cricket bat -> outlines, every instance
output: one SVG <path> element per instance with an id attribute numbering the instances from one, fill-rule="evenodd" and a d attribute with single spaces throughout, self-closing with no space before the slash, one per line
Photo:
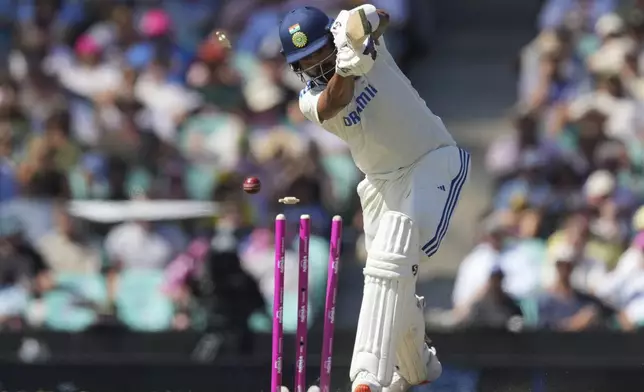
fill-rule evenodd
<path id="1" fill-rule="evenodd" d="M 347 36 L 353 48 L 360 48 L 362 45 L 366 37 L 374 33 L 371 24 L 368 20 L 365 12 L 362 8 L 355 12 L 354 12 L 348 17 L 346 31 Z"/>

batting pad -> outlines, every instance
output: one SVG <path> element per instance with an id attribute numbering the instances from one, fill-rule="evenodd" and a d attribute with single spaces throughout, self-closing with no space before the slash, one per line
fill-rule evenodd
<path id="1" fill-rule="evenodd" d="M 425 323 L 423 314 L 424 312 L 424 298 L 413 295 L 410 303 L 406 308 L 404 319 L 408 322 L 406 330 L 396 350 L 398 363 L 398 372 L 410 385 L 417 385 L 428 380 L 428 372 L 427 365 L 429 361 L 429 357 L 425 343 Z"/>
<path id="2" fill-rule="evenodd" d="M 360 371 L 366 371 L 375 377 L 382 386 L 387 386 L 391 383 L 396 362 L 396 349 L 403 335 L 408 331 L 410 323 L 405 314 L 411 304 L 415 308 L 415 287 L 420 248 L 417 231 L 411 218 L 406 215 L 395 212 L 386 212 L 382 217 L 378 230 L 369 250 L 364 273 L 365 278 L 363 298 L 359 318 L 350 375 L 353 381 Z"/>

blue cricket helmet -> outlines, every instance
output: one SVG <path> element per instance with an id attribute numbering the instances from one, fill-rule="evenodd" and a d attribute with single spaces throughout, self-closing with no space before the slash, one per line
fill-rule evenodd
<path id="1" fill-rule="evenodd" d="M 291 64 L 295 63 L 319 50 L 331 41 L 331 37 L 329 33 L 334 20 L 321 10 L 314 7 L 305 6 L 293 10 L 286 14 L 280 23 L 279 28 L 279 33 L 283 54 L 285 55 L 287 63 Z"/>

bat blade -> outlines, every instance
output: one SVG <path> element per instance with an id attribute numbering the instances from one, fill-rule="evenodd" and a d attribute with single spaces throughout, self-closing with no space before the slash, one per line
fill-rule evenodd
<path id="1" fill-rule="evenodd" d="M 346 33 L 348 38 L 351 42 L 354 48 L 362 44 L 365 38 L 373 33 L 372 27 L 370 23 L 367 18 L 365 11 L 362 9 L 360 9 L 356 12 L 352 13 L 349 17 L 347 21 L 347 28 Z"/>

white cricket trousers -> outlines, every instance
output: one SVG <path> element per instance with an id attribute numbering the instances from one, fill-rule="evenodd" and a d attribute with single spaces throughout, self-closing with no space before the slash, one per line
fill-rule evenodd
<path id="1" fill-rule="evenodd" d="M 368 252 L 378 229 L 381 216 L 388 211 L 401 212 L 411 217 L 418 228 L 422 254 L 430 257 L 436 253 L 442 240 L 446 234 L 449 224 L 470 170 L 470 154 L 457 146 L 445 146 L 427 153 L 412 165 L 381 177 L 369 175 L 358 184 L 357 191 L 362 205 L 366 248 Z"/>

